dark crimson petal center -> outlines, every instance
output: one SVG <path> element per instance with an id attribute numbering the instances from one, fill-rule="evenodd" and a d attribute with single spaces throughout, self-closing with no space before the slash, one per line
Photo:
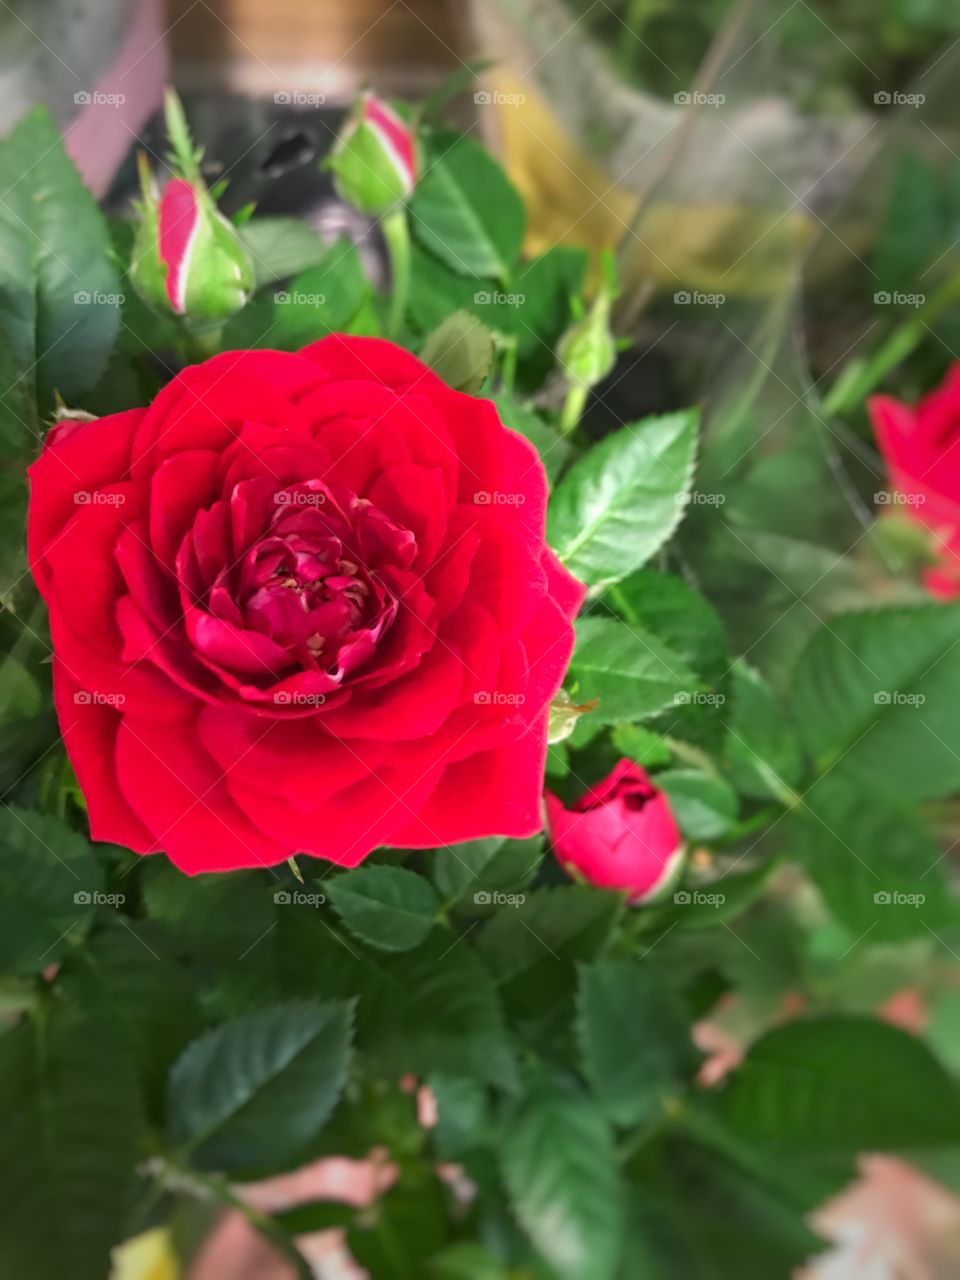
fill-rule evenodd
<path id="1" fill-rule="evenodd" d="M 210 510 L 200 514 L 189 537 L 195 556 L 181 558 L 180 564 L 203 562 L 200 552 L 212 528 L 231 529 L 235 546 L 226 548 L 213 580 L 193 591 L 193 606 L 210 618 L 209 624 L 190 626 L 200 656 L 218 666 L 250 671 L 250 657 L 262 654 L 273 675 L 292 669 L 327 673 L 338 685 L 346 675 L 369 663 L 396 617 L 401 600 L 391 586 L 397 570 L 406 571 L 418 553 L 414 533 L 401 527 L 375 505 L 340 486 L 315 480 L 274 488 L 260 482 L 237 484 L 230 497 L 230 520 L 216 520 Z"/>

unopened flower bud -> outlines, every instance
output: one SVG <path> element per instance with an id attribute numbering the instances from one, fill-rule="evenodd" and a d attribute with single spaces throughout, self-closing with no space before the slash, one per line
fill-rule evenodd
<path id="1" fill-rule="evenodd" d="M 330 155 L 328 163 L 333 172 L 336 189 L 342 199 L 368 215 L 380 216 L 407 199 L 412 193 L 417 179 L 417 152 L 414 132 L 392 108 L 371 93 L 362 95 L 350 113 Z"/>

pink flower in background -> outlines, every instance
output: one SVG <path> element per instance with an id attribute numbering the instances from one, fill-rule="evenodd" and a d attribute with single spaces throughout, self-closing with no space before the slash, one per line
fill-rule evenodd
<path id="1" fill-rule="evenodd" d="M 684 851 L 681 835 L 665 794 L 656 788 L 642 767 L 628 759 L 622 759 L 605 779 L 566 809 L 557 797 L 547 792 L 546 802 L 548 826 L 555 853 L 562 864 L 579 872 L 588 882 L 601 887 L 629 891 L 631 903 L 647 901 L 668 885 L 679 867 Z"/>

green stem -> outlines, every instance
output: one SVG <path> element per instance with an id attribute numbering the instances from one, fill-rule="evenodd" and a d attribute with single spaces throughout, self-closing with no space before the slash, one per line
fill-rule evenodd
<path id="1" fill-rule="evenodd" d="M 573 385 L 568 390 L 561 412 L 559 427 L 562 434 L 567 435 L 575 429 L 584 411 L 588 395 L 588 388 L 580 385 Z"/>
<path id="2" fill-rule="evenodd" d="M 411 247 L 408 221 L 405 207 L 400 205 L 382 218 L 381 227 L 387 247 L 391 266 L 391 299 L 388 322 L 388 336 L 394 340 L 399 333 L 406 313 L 409 293 L 411 264 Z"/>
<path id="3" fill-rule="evenodd" d="M 863 403 L 866 397 L 890 372 L 916 349 L 927 334 L 932 323 L 946 310 L 960 300 L 960 273 L 946 280 L 914 314 L 897 325 L 872 355 L 849 363 L 825 396 L 822 402 L 824 413 L 831 416 L 848 412 Z"/>

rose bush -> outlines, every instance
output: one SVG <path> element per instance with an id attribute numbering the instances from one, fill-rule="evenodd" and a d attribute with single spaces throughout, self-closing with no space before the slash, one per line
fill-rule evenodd
<path id="1" fill-rule="evenodd" d="M 953 365 L 940 385 L 913 407 L 887 395 L 872 397 L 868 403 L 874 431 L 893 487 L 902 499 L 904 511 L 930 535 L 931 549 L 937 563 L 925 572 L 924 582 L 932 594 L 949 600 L 960 595 L 960 362 Z"/>
<path id="2" fill-rule="evenodd" d="M 352 866 L 379 844 L 424 848 L 486 835 L 526 836 L 539 830 L 548 702 L 563 678 L 573 645 L 572 620 L 584 593 L 544 544 L 546 484 L 542 465 L 530 443 L 502 426 L 491 403 L 452 391 L 420 361 L 389 342 L 336 335 L 291 354 L 272 351 L 227 352 L 181 372 L 148 407 L 58 429 L 31 470 L 29 561 L 51 614 L 56 706 L 69 755 L 87 801 L 92 835 L 145 853 L 163 850 L 188 873 L 274 863 L 302 851 Z"/>

